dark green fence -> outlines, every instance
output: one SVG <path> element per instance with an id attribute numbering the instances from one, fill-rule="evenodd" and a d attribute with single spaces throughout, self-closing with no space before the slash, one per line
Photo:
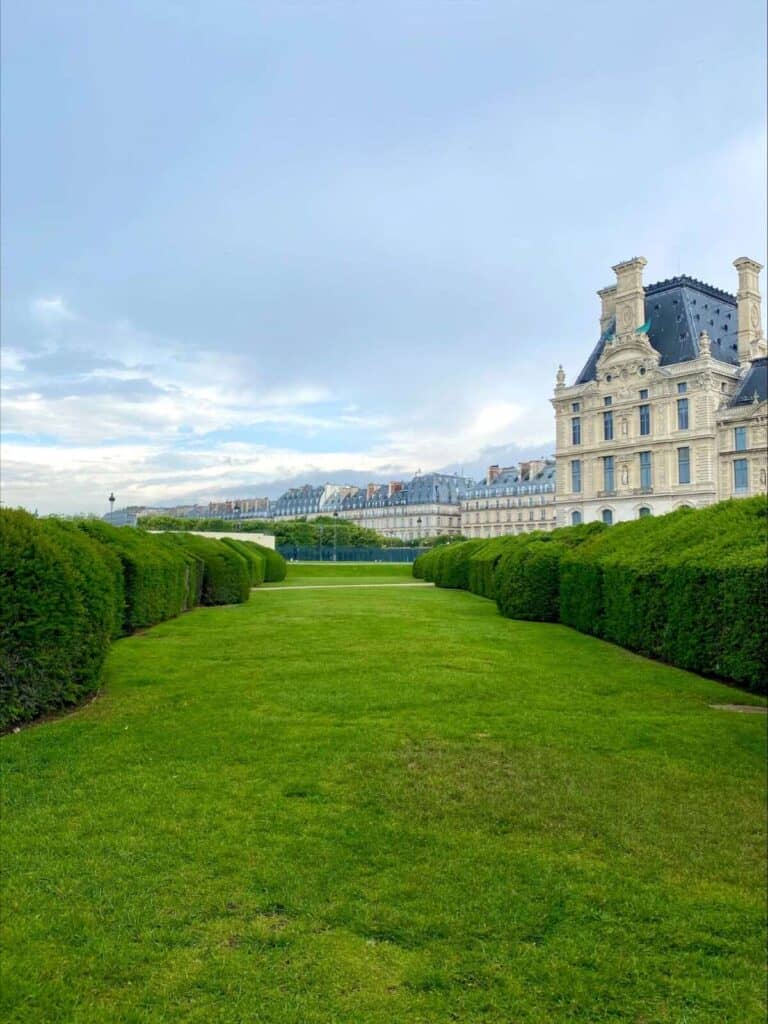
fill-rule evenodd
<path id="1" fill-rule="evenodd" d="M 279 545 L 277 549 L 287 561 L 358 562 L 383 562 L 412 563 L 418 555 L 428 549 L 413 547 L 391 548 L 331 546 L 305 546 L 287 544 Z"/>

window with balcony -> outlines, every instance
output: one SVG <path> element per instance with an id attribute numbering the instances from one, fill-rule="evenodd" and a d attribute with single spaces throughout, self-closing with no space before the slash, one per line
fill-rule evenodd
<path id="1" fill-rule="evenodd" d="M 643 489 L 650 489 L 652 486 L 652 457 L 650 451 L 643 451 L 639 453 L 640 473 L 640 487 Z"/>
<path id="2" fill-rule="evenodd" d="M 571 463 L 571 491 L 577 493 L 581 491 L 582 484 L 581 481 L 581 460 L 573 460 Z"/>
<path id="3" fill-rule="evenodd" d="M 689 428 L 689 407 L 687 398 L 677 399 L 677 421 L 679 430 L 685 430 Z"/>
<path id="4" fill-rule="evenodd" d="M 614 435 L 613 424 L 613 411 L 608 411 L 603 413 L 603 426 L 604 440 L 609 441 L 613 440 Z"/>
<path id="5" fill-rule="evenodd" d="M 734 491 L 737 493 L 743 493 L 747 491 L 749 487 L 748 461 L 744 458 L 734 460 Z"/>
<path id="6" fill-rule="evenodd" d="M 678 484 L 688 484 L 691 482 L 690 469 L 690 449 L 687 447 L 678 448 Z"/>
<path id="7" fill-rule="evenodd" d="M 747 431 L 746 427 L 736 427 L 734 430 L 734 447 L 736 451 L 746 451 L 747 447 Z"/>
<path id="8" fill-rule="evenodd" d="M 648 436 L 651 432 L 651 416 L 650 405 L 644 404 L 639 407 L 639 420 L 640 436 Z"/>
<path id="9" fill-rule="evenodd" d="M 612 510 L 608 509 L 604 509 L 601 514 L 602 522 L 608 525 L 613 525 L 613 514 Z"/>
<path id="10" fill-rule="evenodd" d="M 571 419 L 572 437 L 572 445 L 578 445 L 581 443 L 581 422 L 580 417 L 574 417 Z"/>
<path id="11" fill-rule="evenodd" d="M 613 491 L 615 483 L 614 456 L 608 456 L 603 458 L 603 489 L 606 491 Z"/>

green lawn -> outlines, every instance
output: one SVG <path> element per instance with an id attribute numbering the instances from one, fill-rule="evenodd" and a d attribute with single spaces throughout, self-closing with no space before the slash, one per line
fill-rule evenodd
<path id="1" fill-rule="evenodd" d="M 246 606 L 197 610 L 113 646 L 100 699 L 72 715 L 2 738 L 3 1022 L 269 1024 L 416 1024 L 420 1022 L 722 1024 L 764 1020 L 765 717 L 710 710 L 708 704 L 756 699 L 557 626 L 512 622 L 499 617 L 493 604 L 463 592 L 395 587 L 255 593 Z"/>
<path id="2" fill-rule="evenodd" d="M 267 586 L 347 585 L 414 583 L 411 563 L 371 563 L 339 562 L 318 563 L 298 562 L 289 564 L 287 578 L 279 584 L 268 584 Z"/>

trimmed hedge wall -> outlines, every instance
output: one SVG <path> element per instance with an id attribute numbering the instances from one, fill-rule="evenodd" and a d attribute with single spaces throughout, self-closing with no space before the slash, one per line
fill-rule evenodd
<path id="1" fill-rule="evenodd" d="M 117 528 L 95 519 L 75 522 L 36 518 L 23 511 L 0 510 L 0 731 L 50 711 L 74 704 L 95 691 L 109 643 L 119 636 L 166 619 L 196 605 L 247 601 L 252 581 L 261 580 L 266 561 L 257 545 L 236 541 L 244 553 L 217 540 L 174 534 L 155 535 L 127 527 Z"/>
<path id="2" fill-rule="evenodd" d="M 178 615 L 194 603 L 188 561 L 179 550 L 172 547 L 159 537 L 135 528 L 117 527 L 98 520 L 83 520 L 78 523 L 80 529 L 98 542 L 112 549 L 122 562 L 125 581 L 125 610 L 123 631 L 128 634 Z"/>
<path id="3" fill-rule="evenodd" d="M 696 672 L 729 680 L 760 693 L 766 690 L 768 671 L 764 626 L 768 619 L 768 502 L 765 496 L 722 502 L 700 510 L 682 509 L 674 513 L 606 527 L 598 522 L 551 531 L 447 545 L 420 556 L 414 563 L 413 575 L 446 587 L 464 586 L 481 595 L 495 598 L 502 615 L 538 621 L 558 621 L 638 652 Z"/>
<path id="4" fill-rule="evenodd" d="M 23 511 L 1 510 L 0 515 L 0 730 L 78 701 L 95 689 L 106 652 L 122 626 L 123 598 L 119 560 L 75 528 L 38 520 Z"/>
<path id="5" fill-rule="evenodd" d="M 719 676 L 757 691 L 765 691 L 767 671 L 763 624 L 768 620 L 768 591 L 766 576 L 766 552 L 768 548 L 768 506 L 764 497 L 723 502 L 701 510 L 682 509 L 668 515 L 615 526 L 564 557 L 561 569 L 561 622 L 642 653 L 700 673 Z"/>
<path id="6" fill-rule="evenodd" d="M 250 589 L 251 570 L 246 558 L 233 548 L 218 540 L 188 533 L 176 532 L 166 534 L 173 542 L 202 559 L 204 566 L 201 599 L 201 604 L 209 606 L 225 604 L 242 603 L 248 600 Z"/>
<path id="7" fill-rule="evenodd" d="M 492 600 L 496 599 L 496 589 L 495 580 L 496 568 L 504 552 L 512 545 L 518 543 L 521 538 L 516 536 L 507 535 L 487 540 L 470 558 L 468 579 L 469 591 Z"/>
<path id="8" fill-rule="evenodd" d="M 254 547 L 265 557 L 265 569 L 264 582 L 277 582 L 285 579 L 287 571 L 287 563 L 284 557 L 278 552 L 272 549 L 253 542 L 249 542 Z"/>
<path id="9" fill-rule="evenodd" d="M 560 563 L 568 552 L 607 528 L 601 523 L 589 523 L 548 532 L 536 532 L 514 538 L 515 543 L 509 544 L 497 565 L 495 576 L 495 596 L 500 612 L 507 617 L 537 621 L 559 622 L 560 580 Z"/>
<path id="10" fill-rule="evenodd" d="M 237 552 L 245 558 L 249 568 L 251 586 L 257 586 L 264 582 L 266 566 L 266 559 L 260 546 L 253 542 L 249 542 L 231 538 L 221 538 L 222 542 Z"/>

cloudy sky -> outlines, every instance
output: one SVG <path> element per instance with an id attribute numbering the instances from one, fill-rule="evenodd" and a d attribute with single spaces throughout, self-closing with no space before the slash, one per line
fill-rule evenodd
<path id="1" fill-rule="evenodd" d="M 648 257 L 647 282 L 684 272 L 735 291 L 734 257 L 765 259 L 765 13 L 763 0 L 651 0 L 643 4 L 433 0 L 215 0 L 5 0 L 3 40 L 3 501 L 46 512 L 104 511 L 110 489 L 121 505 L 279 492 L 287 481 L 391 478 L 436 468 L 478 469 L 484 462 L 552 452 L 553 427 L 549 399 L 558 362 L 572 379 L 596 340 L 599 287 L 611 282 L 610 265 L 637 254 Z"/>

